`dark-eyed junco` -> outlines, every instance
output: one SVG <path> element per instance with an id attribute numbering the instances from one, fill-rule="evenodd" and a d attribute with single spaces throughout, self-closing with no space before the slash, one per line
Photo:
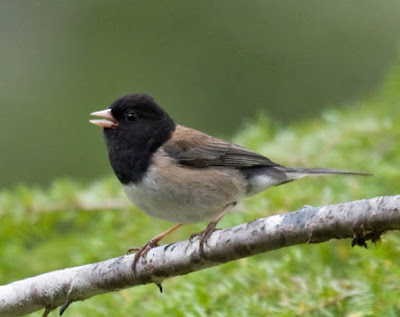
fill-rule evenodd
<path id="1" fill-rule="evenodd" d="M 134 268 L 140 256 L 145 254 L 164 237 L 184 224 L 212 220 L 206 229 L 200 233 L 200 252 L 204 253 L 204 243 L 215 229 L 216 224 L 239 200 L 256 194 L 270 187 L 286 183 L 308 175 L 340 174 L 361 175 L 369 175 L 364 173 L 352 172 L 326 168 L 300 168 L 288 167 L 275 163 L 266 157 L 243 147 L 218 139 L 196 130 L 175 124 L 174 120 L 149 96 L 144 94 L 132 94 L 120 98 L 113 102 L 108 109 L 90 114 L 104 119 L 93 120 L 89 122 L 104 128 L 104 134 L 112 167 L 132 203 L 151 216 L 177 223 L 174 227 L 152 239 L 136 253 Z"/>

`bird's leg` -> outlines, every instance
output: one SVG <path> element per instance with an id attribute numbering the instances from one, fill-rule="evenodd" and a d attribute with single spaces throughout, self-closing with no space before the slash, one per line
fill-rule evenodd
<path id="1" fill-rule="evenodd" d="M 204 244 L 207 244 L 207 241 L 211 235 L 215 230 L 218 223 L 236 204 L 236 202 L 234 202 L 225 206 L 225 207 L 217 217 L 207 225 L 206 229 L 203 231 L 192 235 L 190 238 L 192 238 L 196 236 L 199 236 L 199 251 L 201 256 L 205 256 L 204 249 Z"/>
<path id="2" fill-rule="evenodd" d="M 134 260 L 132 266 L 134 272 L 136 272 L 136 266 L 138 261 L 141 256 L 146 256 L 147 253 L 153 248 L 158 246 L 158 242 L 168 235 L 182 226 L 183 226 L 183 223 L 179 223 L 174 226 L 154 237 L 150 240 L 147 244 L 140 248 L 132 248 L 128 249 L 127 253 L 136 252 Z"/>

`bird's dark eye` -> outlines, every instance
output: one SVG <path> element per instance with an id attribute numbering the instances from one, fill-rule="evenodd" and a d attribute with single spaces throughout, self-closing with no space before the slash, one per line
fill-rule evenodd
<path id="1" fill-rule="evenodd" d="M 137 120 L 138 118 L 137 114 L 135 112 L 131 112 L 127 114 L 126 117 L 127 121 L 128 121 L 132 122 Z"/>

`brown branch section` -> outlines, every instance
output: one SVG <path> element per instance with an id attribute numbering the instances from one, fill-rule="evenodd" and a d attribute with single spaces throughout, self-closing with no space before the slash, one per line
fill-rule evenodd
<path id="1" fill-rule="evenodd" d="M 364 245 L 366 240 L 376 241 L 384 231 L 400 229 L 400 195 L 395 196 L 387 196 L 322 207 L 306 207 L 294 212 L 260 219 L 223 230 L 214 232 L 204 250 L 206 256 L 200 256 L 198 239 L 188 240 L 152 249 L 145 258 L 138 262 L 135 275 L 132 270 L 133 255 L 124 256 L 97 263 L 51 272 L 9 284 L 0 287 L 0 316 L 18 316 L 46 308 L 45 314 L 60 306 L 65 309 L 72 302 L 86 299 L 98 294 L 115 291 L 132 286 L 150 283 L 160 284 L 164 279 L 174 276 L 181 275 L 245 257 L 272 250 L 303 243 L 318 243 L 333 239 L 353 238 L 353 244 Z"/>

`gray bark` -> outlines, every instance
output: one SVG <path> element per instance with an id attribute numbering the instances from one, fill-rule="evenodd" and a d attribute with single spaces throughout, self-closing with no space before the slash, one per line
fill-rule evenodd
<path id="1" fill-rule="evenodd" d="M 92 264 L 55 271 L 0 286 L 0 316 L 18 316 L 46 308 L 45 315 L 53 309 L 71 302 L 87 299 L 98 294 L 115 291 L 125 288 L 150 283 L 160 283 L 167 278 L 192 272 L 263 252 L 303 243 L 318 243 L 333 239 L 353 238 L 353 244 L 364 245 L 366 240 L 376 241 L 384 231 L 400 229 L 400 195 L 379 197 L 340 204 L 320 207 L 305 206 L 300 210 L 284 214 L 267 217 L 226 229 L 214 232 L 205 247 L 205 256 L 200 256 L 198 239 L 187 240 L 155 248 L 149 251 L 146 257 L 140 259 L 134 274 L 132 270 L 133 255 L 128 255 Z"/>

